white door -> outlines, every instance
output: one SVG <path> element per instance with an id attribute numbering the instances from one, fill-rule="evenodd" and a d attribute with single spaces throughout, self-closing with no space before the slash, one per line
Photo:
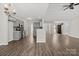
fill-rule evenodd
<path id="1" fill-rule="evenodd" d="M 13 40 L 13 22 L 8 21 L 8 42 L 9 42 Z"/>

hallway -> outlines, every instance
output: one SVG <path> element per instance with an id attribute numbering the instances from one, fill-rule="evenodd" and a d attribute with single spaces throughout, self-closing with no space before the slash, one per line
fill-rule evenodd
<path id="1" fill-rule="evenodd" d="M 31 43 L 29 39 L 29 37 L 28 37 L 24 39 L 19 40 L 10 42 L 9 43 L 7 46 L 0 46 L 0 56 L 54 56 L 55 55 L 62 56 L 69 55 L 67 56 L 74 55 L 79 55 L 79 47 L 78 42 L 79 44 L 79 39 L 70 37 L 70 36 L 56 34 L 52 35 L 47 34 L 49 35 L 45 36 L 47 37 L 46 40 L 47 40 L 46 43 L 34 43 L 36 42 Z"/>

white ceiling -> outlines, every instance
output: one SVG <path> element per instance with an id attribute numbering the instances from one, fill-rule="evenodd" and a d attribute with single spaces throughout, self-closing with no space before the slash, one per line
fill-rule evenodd
<path id="1" fill-rule="evenodd" d="M 28 18 L 31 19 L 32 18 L 32 19 L 44 18 L 45 17 L 45 20 L 68 20 L 68 19 L 72 19 L 75 18 L 79 16 L 79 13 L 78 13 L 79 12 L 79 8 L 78 8 L 79 6 L 75 6 L 75 9 L 74 10 L 71 10 L 69 9 L 65 11 L 63 10 L 63 5 L 67 5 L 68 4 L 62 3 L 60 4 L 60 3 L 58 3 L 56 4 L 56 3 L 51 3 L 49 4 L 49 3 L 13 3 L 14 8 L 16 9 L 16 16 L 19 16 L 23 21 L 24 19 L 27 20 Z M 30 18 L 30 17 L 32 17 Z"/>
<path id="2" fill-rule="evenodd" d="M 79 16 L 79 5 L 73 7 L 75 8 L 73 10 L 69 9 L 68 9 L 64 11 L 64 10 L 63 6 L 66 5 L 68 5 L 68 3 L 51 3 L 53 4 L 49 4 L 46 14 L 47 18 L 45 19 L 49 20 L 53 21 L 51 20 L 56 21 L 63 21 L 64 20 L 66 21 L 69 20 L 67 21 L 78 18 Z"/>
<path id="3" fill-rule="evenodd" d="M 28 17 L 35 18 L 40 18 L 38 17 L 43 18 L 45 17 L 45 13 L 46 13 L 48 7 L 48 3 L 14 3 L 13 5 L 16 10 L 16 15 L 22 18 L 23 18 L 27 19 Z"/>

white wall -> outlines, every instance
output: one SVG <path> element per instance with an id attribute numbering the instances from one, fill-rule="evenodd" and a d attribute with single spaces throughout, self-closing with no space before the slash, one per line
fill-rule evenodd
<path id="1" fill-rule="evenodd" d="M 25 36 L 28 36 L 28 25 L 27 21 L 24 21 L 24 26 Z"/>
<path id="2" fill-rule="evenodd" d="M 49 4 L 47 11 L 46 16 L 47 21 L 52 21 L 50 20 L 55 21 L 63 21 L 64 23 L 63 27 L 64 25 L 64 35 L 66 33 L 67 34 L 74 37 L 78 37 L 79 39 L 79 5 L 74 7 L 75 9 L 74 10 L 70 10 L 70 9 L 64 11 L 64 10 L 63 6 L 68 4 L 57 3 L 59 4 L 54 3 L 53 4 Z"/>
<path id="3" fill-rule="evenodd" d="M 0 4 L 0 45 L 7 45 L 8 43 L 8 17 L 3 13 L 2 4 Z"/>
<path id="4" fill-rule="evenodd" d="M 70 28 L 69 35 L 73 37 L 79 38 L 79 17 L 76 17 L 75 19 L 71 21 L 70 26 Z"/>
<path id="5" fill-rule="evenodd" d="M 31 22 L 27 21 L 24 20 L 24 26 L 25 36 L 29 36 L 30 35 L 31 27 Z"/>
<path id="6" fill-rule="evenodd" d="M 8 22 L 8 42 L 12 41 L 13 39 L 13 22 L 9 21 Z"/>

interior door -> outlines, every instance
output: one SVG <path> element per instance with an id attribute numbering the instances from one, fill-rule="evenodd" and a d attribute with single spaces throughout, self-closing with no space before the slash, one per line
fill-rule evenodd
<path id="1" fill-rule="evenodd" d="M 13 22 L 8 21 L 8 42 L 9 42 L 13 40 Z"/>

